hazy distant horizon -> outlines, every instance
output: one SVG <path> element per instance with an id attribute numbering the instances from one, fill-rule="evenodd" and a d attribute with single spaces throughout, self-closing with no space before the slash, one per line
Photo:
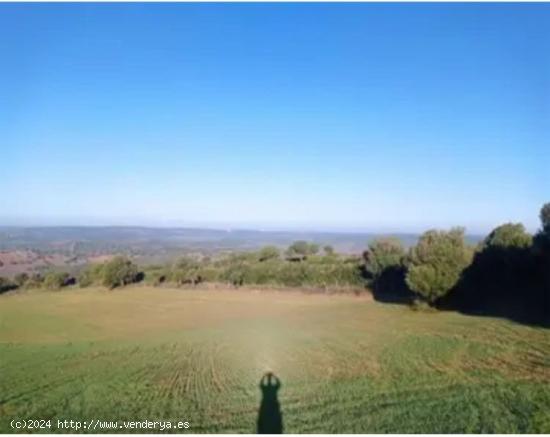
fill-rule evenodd
<path id="1" fill-rule="evenodd" d="M 0 90 L 0 142 L 3 161 L 1 223 L 287 228 L 419 232 L 432 228 L 466 227 L 468 232 L 485 233 L 504 222 L 521 222 L 532 232 L 539 227 L 538 212 L 550 198 L 550 96 L 548 88 L 550 41 L 550 4 L 538 3 L 267 3 L 263 4 L 185 3 L 4 3 L 0 5 L 0 40 L 3 44 Z"/>
<path id="2" fill-rule="evenodd" d="M 448 229 L 455 226 L 465 227 L 467 235 L 478 236 L 486 235 L 493 229 L 504 222 L 484 228 L 478 228 L 468 227 L 458 223 L 450 226 L 394 226 L 337 226 L 309 224 L 272 224 L 208 222 L 195 222 L 180 220 L 153 221 L 96 219 L 68 220 L 54 220 L 12 219 L 0 217 L 0 228 L 111 228 L 109 227 L 160 229 L 201 229 L 217 231 L 244 231 L 267 232 L 301 232 L 355 234 L 389 234 L 418 235 L 430 229 Z M 538 231 L 539 227 L 535 226 L 531 227 L 526 226 L 527 231 L 531 233 Z M 508 220 L 517 224 L 517 221 Z"/>

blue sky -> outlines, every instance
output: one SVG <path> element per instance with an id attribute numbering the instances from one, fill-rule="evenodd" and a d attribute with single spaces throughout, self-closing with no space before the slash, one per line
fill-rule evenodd
<path id="1" fill-rule="evenodd" d="M 484 232 L 505 221 L 522 221 L 531 231 L 538 227 L 538 211 L 550 195 L 550 4 L 0 4 L 0 155 L 2 162 L 0 224 L 115 224 L 377 231 L 416 231 L 434 227 L 466 226 L 470 232 Z"/>

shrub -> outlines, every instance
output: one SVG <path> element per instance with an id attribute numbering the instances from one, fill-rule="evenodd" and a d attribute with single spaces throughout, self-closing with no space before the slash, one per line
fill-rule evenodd
<path id="1" fill-rule="evenodd" d="M 415 299 L 411 302 L 410 307 L 413 311 L 424 312 L 431 312 L 435 311 L 434 307 L 429 304 L 429 303 L 422 299 Z"/>
<path id="2" fill-rule="evenodd" d="M 145 283 L 149 285 L 157 286 L 162 284 L 166 282 L 170 279 L 170 268 L 166 266 L 160 265 L 154 266 L 148 266 L 144 269 Z"/>
<path id="3" fill-rule="evenodd" d="M 243 285 L 245 281 L 246 269 L 245 265 L 234 265 L 227 268 L 222 277 L 236 287 Z"/>
<path id="4" fill-rule="evenodd" d="M 280 253 L 278 248 L 274 246 L 264 246 L 260 251 L 258 257 L 259 261 L 262 262 L 279 259 Z"/>
<path id="5" fill-rule="evenodd" d="M 456 285 L 463 271 L 471 261 L 472 254 L 464 239 L 464 228 L 455 228 L 447 232 L 432 230 L 428 231 L 421 236 L 416 246 L 411 250 L 406 280 L 408 286 L 423 299 L 432 304 L 445 295 Z"/>
<path id="6" fill-rule="evenodd" d="M 364 252 L 363 256 L 365 261 L 365 269 L 375 279 L 380 277 L 386 269 L 401 267 L 405 256 L 405 250 L 402 245 L 400 240 L 396 238 L 385 238 L 383 239 L 378 239 L 369 244 L 368 250 Z"/>
<path id="7" fill-rule="evenodd" d="M 296 241 L 289 246 L 286 252 L 287 257 L 292 260 L 302 260 L 308 257 L 307 256 L 316 254 L 320 248 L 317 244 L 308 242 L 303 240 L 298 240 L 300 241 Z"/>
<path id="8" fill-rule="evenodd" d="M 0 294 L 17 288 L 17 284 L 10 280 L 6 278 L 2 277 L 0 277 Z"/>
<path id="9" fill-rule="evenodd" d="M 44 289 L 53 290 L 57 290 L 65 286 L 69 285 L 71 279 L 68 273 L 64 272 L 51 272 L 46 274 L 42 285 Z"/>
<path id="10" fill-rule="evenodd" d="M 102 267 L 102 284 L 111 289 L 137 282 L 143 277 L 143 274 L 139 272 L 137 266 L 128 258 L 122 256 L 118 256 L 105 263 Z"/>
<path id="11" fill-rule="evenodd" d="M 78 276 L 78 282 L 80 287 L 87 287 L 96 284 L 101 284 L 103 279 L 102 275 L 102 271 L 103 265 L 101 264 L 91 264 L 84 269 Z"/>
<path id="12" fill-rule="evenodd" d="M 15 274 L 14 280 L 15 284 L 19 287 L 23 287 L 28 280 L 29 280 L 29 276 L 28 274 L 23 272 L 16 275 Z"/>
<path id="13" fill-rule="evenodd" d="M 30 276 L 30 277 L 25 283 L 24 288 L 27 289 L 40 288 L 42 285 L 44 281 L 44 277 L 39 273 L 35 273 Z"/>
<path id="14" fill-rule="evenodd" d="M 196 284 L 201 282 L 201 278 L 199 274 L 199 262 L 191 257 L 180 257 L 174 264 L 171 271 L 170 277 L 172 281 L 179 285 L 188 284 Z"/>

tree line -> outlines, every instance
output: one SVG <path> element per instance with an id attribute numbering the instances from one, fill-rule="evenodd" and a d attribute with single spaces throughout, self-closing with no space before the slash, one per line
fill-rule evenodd
<path id="1" fill-rule="evenodd" d="M 407 300 L 415 306 L 444 309 L 455 309 L 465 312 L 507 316 L 520 320 L 550 323 L 550 203 L 546 203 L 540 211 L 541 228 L 534 236 L 528 233 L 521 223 L 509 223 L 498 226 L 482 241 L 476 246 L 467 245 L 463 228 L 454 228 L 448 231 L 430 230 L 421 235 L 416 245 L 406 251 L 397 239 L 384 239 L 373 242 L 364 254 L 366 274 L 370 280 L 374 295 L 382 300 Z"/>
<path id="2" fill-rule="evenodd" d="M 19 288 L 34 288 L 57 289 L 77 283 L 82 287 L 101 285 L 111 289 L 142 281 L 152 285 L 196 285 L 203 282 L 215 282 L 228 283 L 234 286 L 255 285 L 333 289 L 341 288 L 359 290 L 368 286 L 378 300 L 406 302 L 417 308 L 457 309 L 462 311 L 517 316 L 546 321 L 550 320 L 550 202 L 540 210 L 541 229 L 533 236 L 520 223 L 508 223 L 497 227 L 476 246 L 467 244 L 463 228 L 453 228 L 447 231 L 429 230 L 420 236 L 417 244 L 407 249 L 396 238 L 383 238 L 372 241 L 362 256 L 337 254 L 331 246 L 321 246 L 307 241 L 296 241 L 284 251 L 274 246 L 266 246 L 258 251 L 232 254 L 215 258 L 186 256 L 169 265 L 148 266 L 142 270 L 128 257 L 118 256 L 103 264 L 90 265 L 76 277 L 60 272 L 50 272 L 43 276 L 39 274 L 19 274 L 12 281 L 0 277 L 0 292 Z"/>

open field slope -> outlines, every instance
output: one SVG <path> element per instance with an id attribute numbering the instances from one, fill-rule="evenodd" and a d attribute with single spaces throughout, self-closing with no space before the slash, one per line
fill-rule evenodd
<path id="1" fill-rule="evenodd" d="M 261 394 L 257 384 L 265 370 L 273 370 L 283 382 L 279 395 L 285 432 L 305 433 L 318 432 L 427 432 L 550 432 L 550 331 L 491 318 L 469 317 L 454 313 L 416 313 L 402 306 L 377 303 L 365 297 L 308 295 L 291 292 L 176 290 L 133 287 L 111 292 L 95 289 L 27 293 L 0 296 L 0 432 L 13 432 L 9 422 L 15 418 L 129 420 L 188 420 L 193 432 L 255 432 Z"/>

